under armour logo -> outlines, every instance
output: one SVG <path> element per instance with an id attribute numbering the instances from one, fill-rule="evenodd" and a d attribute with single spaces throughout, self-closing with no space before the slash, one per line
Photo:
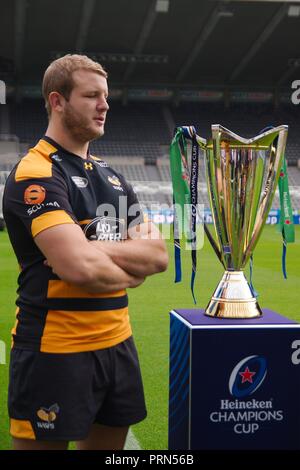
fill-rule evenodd
<path id="1" fill-rule="evenodd" d="M 84 162 L 84 168 L 87 170 L 93 170 L 93 166 L 92 163 L 90 163 Z"/>

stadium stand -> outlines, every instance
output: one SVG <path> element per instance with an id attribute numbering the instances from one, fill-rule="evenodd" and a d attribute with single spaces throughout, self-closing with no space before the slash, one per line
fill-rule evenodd
<path id="1" fill-rule="evenodd" d="M 109 156 L 143 157 L 146 164 L 155 164 L 157 158 L 162 156 L 160 145 L 169 143 L 170 136 L 165 123 L 162 112 L 162 108 L 153 103 L 133 103 L 128 106 L 124 106 L 119 103 L 110 103 L 110 107 L 109 118 L 106 125 L 105 136 L 101 139 L 92 143 L 91 148 L 92 152 L 100 155 Z"/>
<path id="2" fill-rule="evenodd" d="M 116 171 L 120 173 L 127 179 L 130 181 L 150 181 L 152 180 L 150 176 L 147 171 L 147 166 L 146 166 L 142 163 L 144 162 L 136 163 L 129 162 L 127 158 L 122 165 L 120 164 L 116 164 L 112 161 L 111 160 L 111 164 Z"/>
<path id="3" fill-rule="evenodd" d="M 92 143 L 91 148 L 92 153 L 97 155 L 110 156 L 121 156 L 134 158 L 137 157 L 144 157 L 145 163 L 150 160 L 155 160 L 161 156 L 159 144 L 152 142 L 140 142 L 132 141 L 134 142 L 122 141 L 107 141 L 105 138 L 101 139 Z"/>
<path id="4" fill-rule="evenodd" d="M 104 137 L 91 144 L 91 152 L 107 160 L 115 169 L 126 177 L 138 190 L 139 199 L 146 208 L 157 204 L 172 204 L 169 164 L 168 160 L 169 144 L 171 139 L 170 128 L 180 125 L 195 125 L 199 135 L 209 139 L 211 133 L 210 124 L 219 123 L 245 138 L 257 135 L 267 125 L 278 125 L 283 123 L 289 125 L 289 134 L 286 154 L 288 159 L 292 202 L 296 209 L 300 209 L 300 170 L 296 167 L 300 153 L 299 111 L 294 107 L 288 106 L 275 109 L 269 104 L 232 104 L 229 109 L 218 103 L 182 103 L 178 106 L 155 103 L 130 103 L 125 106 L 119 102 L 111 102 L 109 116 Z M 1 161 L 0 170 L 10 170 L 18 158 L 43 135 L 47 124 L 47 119 L 43 102 L 38 99 L 24 99 L 21 104 L 10 104 L 10 129 L 20 142 L 0 142 Z M 205 177 L 203 154 L 200 159 L 199 178 L 199 202 L 209 207 Z M 153 182 L 157 181 L 168 183 L 163 192 Z M 272 208 L 279 208 L 279 198 L 276 192 Z M 145 182 L 143 186 L 139 186 L 139 182 Z"/>
<path id="5" fill-rule="evenodd" d="M 169 135 L 163 115 L 161 106 L 154 103 L 130 103 L 129 105 L 125 106 L 118 102 L 109 102 L 110 109 L 109 114 L 109 119 L 106 128 L 105 139 L 110 142 L 115 141 L 148 142 L 159 143 L 169 143 Z"/>
<path id="6" fill-rule="evenodd" d="M 107 122 L 105 136 L 101 139 L 92 143 L 91 148 L 92 152 L 99 155 L 114 157 L 118 156 L 131 157 L 143 157 L 146 163 L 155 164 L 156 160 L 167 153 L 167 147 L 171 138 L 169 129 L 170 125 L 166 120 L 162 105 L 153 103 L 131 103 L 125 106 L 117 102 L 111 102 L 109 117 Z M 274 110 L 271 105 L 261 104 L 245 104 L 233 105 L 227 109 L 221 104 L 207 103 L 182 103 L 177 107 L 169 107 L 170 114 L 173 118 L 174 126 L 185 125 L 194 125 L 200 135 L 208 138 L 211 133 L 210 126 L 214 123 L 219 123 L 244 137 L 250 137 L 256 135 L 264 128 L 269 125 L 278 125 L 283 123 L 289 125 L 289 135 L 287 149 L 287 157 L 291 165 L 296 165 L 300 154 L 300 135 L 299 112 L 290 106 Z M 19 105 L 14 104 L 10 106 L 11 131 L 22 141 L 32 146 L 43 133 L 47 124 L 47 118 L 42 100 L 26 99 Z"/>
<path id="7" fill-rule="evenodd" d="M 299 111 L 294 110 L 291 106 L 287 107 L 280 107 L 280 111 L 275 109 L 270 105 L 262 104 L 245 104 L 233 105 L 227 109 L 220 105 L 211 103 L 207 104 L 203 103 L 201 105 L 194 103 L 184 103 L 180 106 L 172 109 L 174 119 L 176 126 L 184 124 L 195 126 L 199 135 L 208 138 L 211 134 L 210 124 L 221 124 L 244 138 L 249 138 L 259 134 L 261 130 L 268 126 L 275 126 L 286 123 L 289 127 L 289 133 L 286 153 L 290 164 L 295 166 L 300 156 L 300 119 Z"/>
<path id="8" fill-rule="evenodd" d="M 19 139 L 15 135 L 7 134 L 0 134 L 0 171 L 6 170 L 10 170 L 19 159 L 20 157 L 20 152 Z"/>
<path id="9" fill-rule="evenodd" d="M 115 156 L 136 157 L 143 157 L 146 163 L 155 164 L 157 158 L 161 156 L 160 144 L 168 144 L 170 139 L 169 133 L 166 127 L 161 108 L 153 103 L 149 104 L 140 103 L 131 105 L 126 107 L 119 103 L 110 103 L 111 111 L 106 126 L 106 132 L 103 139 L 93 142 L 91 146 L 91 150 L 94 154 L 113 157 Z M 13 131 L 20 139 L 20 141 L 25 142 L 30 146 L 34 144 L 44 133 L 47 125 L 47 120 L 43 102 L 40 100 L 26 99 L 20 104 L 15 104 L 11 105 L 11 127 Z"/>
<path id="10" fill-rule="evenodd" d="M 19 104 L 11 104 L 10 109 L 11 131 L 19 137 L 20 141 L 26 143 L 30 146 L 35 145 L 36 141 L 44 134 L 47 124 L 47 117 L 43 102 L 41 100 L 29 99 L 25 99 Z"/>

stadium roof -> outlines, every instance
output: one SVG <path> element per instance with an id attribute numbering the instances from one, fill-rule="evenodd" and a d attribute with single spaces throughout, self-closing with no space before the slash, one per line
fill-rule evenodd
<path id="1" fill-rule="evenodd" d="M 161 85 L 165 86 L 256 87 L 266 88 L 289 87 L 292 80 L 300 78 L 300 1 L 237 0 L 227 1 L 205 0 L 18 0 L 11 1 L 0 0 L 1 13 L 0 20 L 0 78 L 24 84 L 40 83 L 44 69 L 52 58 L 67 52 L 84 52 L 91 56 L 95 55 L 108 71 L 112 85 L 125 87 L 129 85 L 146 86 Z"/>

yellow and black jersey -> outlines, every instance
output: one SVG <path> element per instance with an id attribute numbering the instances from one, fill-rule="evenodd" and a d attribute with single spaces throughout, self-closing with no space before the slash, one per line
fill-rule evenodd
<path id="1" fill-rule="evenodd" d="M 122 240 L 126 235 L 128 226 L 138 223 L 143 219 L 135 192 L 122 176 L 109 167 L 107 163 L 100 159 L 89 155 L 85 160 L 65 150 L 50 138 L 44 137 L 15 167 L 7 180 L 3 201 L 3 210 L 9 236 L 21 269 L 18 280 L 17 319 L 13 332 L 13 347 L 52 353 L 63 353 L 88 351 L 110 347 L 128 338 L 132 334 L 128 314 L 128 298 L 125 290 L 107 294 L 90 294 L 76 286 L 63 281 L 44 264 L 45 258 L 34 242 L 34 237 L 43 230 L 59 224 L 79 224 L 88 240 Z"/>

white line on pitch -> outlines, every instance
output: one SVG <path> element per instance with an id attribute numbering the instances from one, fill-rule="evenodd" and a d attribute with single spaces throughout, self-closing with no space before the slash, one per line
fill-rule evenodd
<path id="1" fill-rule="evenodd" d="M 142 449 L 139 442 L 131 429 L 129 429 L 124 448 L 124 450 L 140 450 Z"/>

